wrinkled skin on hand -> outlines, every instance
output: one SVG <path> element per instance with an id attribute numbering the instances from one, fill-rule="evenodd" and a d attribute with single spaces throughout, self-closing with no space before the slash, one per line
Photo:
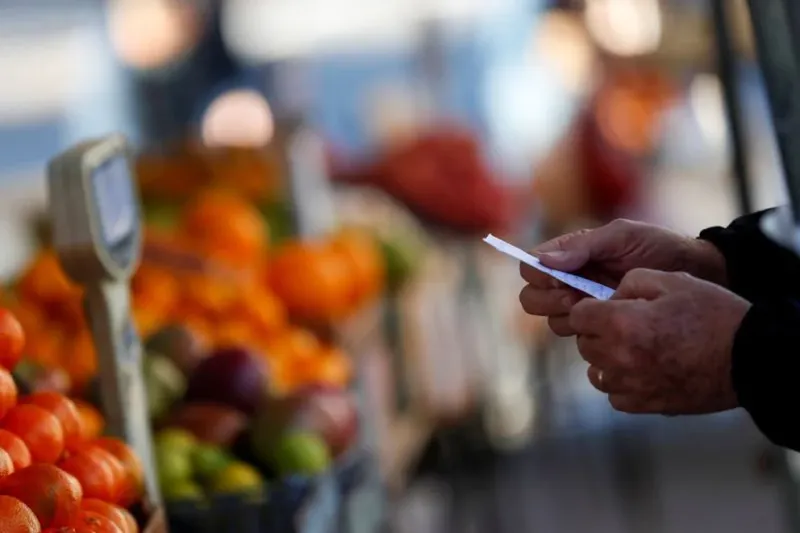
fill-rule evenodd
<path id="1" fill-rule="evenodd" d="M 576 332 L 578 348 L 583 358 L 590 364 L 589 379 L 597 389 L 607 394 L 613 407 L 622 412 L 675 415 L 712 413 L 735 408 L 738 404 L 731 380 L 731 353 L 734 336 L 751 303 L 719 286 L 684 273 L 669 273 L 638 269 L 625 275 L 612 299 L 606 302 L 586 298 L 574 306 L 569 315 L 569 326 Z"/>
<path id="2" fill-rule="evenodd" d="M 596 229 L 580 231 L 562 236 L 541 245 L 533 252 L 546 266 L 559 270 L 576 273 L 593 280 L 616 288 L 624 276 L 633 269 L 644 268 L 668 272 L 687 272 L 697 277 L 722 285 L 726 284 L 726 276 L 724 258 L 712 244 L 676 233 L 658 226 L 624 220 L 617 220 L 611 223 Z M 547 317 L 550 328 L 559 336 L 571 336 L 576 334 L 569 324 L 568 316 L 572 307 L 587 296 L 522 263 L 520 270 L 522 276 L 528 284 L 520 293 L 520 300 L 525 311 L 530 314 Z"/>

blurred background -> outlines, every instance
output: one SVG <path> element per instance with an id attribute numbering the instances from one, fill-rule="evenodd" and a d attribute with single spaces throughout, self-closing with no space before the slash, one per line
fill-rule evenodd
<path id="1" fill-rule="evenodd" d="M 591 389 L 573 341 L 553 338 L 541 322 L 520 312 L 518 266 L 479 241 L 490 231 L 526 248 L 563 232 L 625 217 L 660 223 L 690 234 L 784 201 L 783 185 L 744 0 L 723 0 L 729 40 L 721 40 L 711 0 L 125 0 L 107 1 L 3 0 L 0 7 L 0 275 L 8 283 L 4 296 L 24 323 L 31 341 L 27 361 L 31 387 L 58 387 L 89 399 L 97 362 L 71 293 L 48 249 L 45 174 L 47 159 L 80 140 L 122 131 L 133 146 L 146 226 L 145 262 L 133 282 L 134 312 L 141 335 L 150 341 L 170 326 L 203 338 L 211 348 L 235 343 L 269 361 L 272 396 L 284 398 L 319 383 L 358 397 L 357 429 L 333 428 L 345 448 L 365 451 L 366 475 L 336 503 L 342 530 L 417 532 L 786 532 L 798 530 L 792 459 L 768 446 L 743 412 L 695 418 L 632 417 L 613 413 L 603 395 Z M 269 277 L 269 293 L 233 309 L 219 303 L 228 286 L 209 275 L 182 277 L 188 258 L 201 265 L 221 265 L 238 276 Z M 184 397 L 189 370 L 179 377 L 147 367 L 149 409 L 158 426 L 192 402 Z M 354 265 L 349 279 L 338 270 L 330 246 L 343 248 Z M 343 287 L 359 297 L 339 306 Z M 726 110 L 726 89 L 736 102 Z"/>

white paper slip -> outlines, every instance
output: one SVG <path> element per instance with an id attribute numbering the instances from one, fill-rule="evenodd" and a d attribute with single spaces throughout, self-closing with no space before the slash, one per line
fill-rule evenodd
<path id="1" fill-rule="evenodd" d="M 535 268 L 540 271 L 549 275 L 569 286 L 575 289 L 583 292 L 599 300 L 608 300 L 613 295 L 614 290 L 608 287 L 598 283 L 576 275 L 552 269 L 542 265 L 538 259 L 530 254 L 490 234 L 483 241 L 490 245 L 499 251 Z"/>

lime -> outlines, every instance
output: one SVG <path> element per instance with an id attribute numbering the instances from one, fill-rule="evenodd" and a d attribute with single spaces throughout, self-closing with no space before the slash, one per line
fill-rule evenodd
<path id="1" fill-rule="evenodd" d="M 213 478 L 221 471 L 231 464 L 232 460 L 230 456 L 223 450 L 218 447 L 207 444 L 198 444 L 193 451 L 191 458 L 193 468 L 196 477 L 202 480 L 208 480 Z"/>
<path id="2" fill-rule="evenodd" d="M 191 479 L 193 474 L 191 461 L 189 455 L 172 450 L 164 449 L 159 449 L 156 453 L 156 463 L 160 485 L 163 488 L 179 482 L 187 481 Z"/>
<path id="3" fill-rule="evenodd" d="M 331 461 L 330 453 L 326 444 L 318 435 L 308 432 L 290 432 L 280 438 L 273 452 L 274 465 L 282 475 L 288 475 L 297 474 L 313 476 L 322 473 L 330 467 Z"/>
<path id="4" fill-rule="evenodd" d="M 233 462 L 216 474 L 209 485 L 211 492 L 219 494 L 255 494 L 261 492 L 264 487 L 264 481 L 258 470 L 247 464 L 240 462 Z"/>
<path id="5" fill-rule="evenodd" d="M 157 434 L 155 440 L 156 450 L 172 451 L 176 453 L 190 455 L 197 443 L 196 438 L 189 432 L 182 429 L 172 428 L 164 430 Z"/>
<path id="6" fill-rule="evenodd" d="M 178 501 L 201 500 L 204 498 L 204 493 L 201 487 L 193 481 L 187 480 L 177 482 L 161 487 L 164 498 L 169 501 Z"/>

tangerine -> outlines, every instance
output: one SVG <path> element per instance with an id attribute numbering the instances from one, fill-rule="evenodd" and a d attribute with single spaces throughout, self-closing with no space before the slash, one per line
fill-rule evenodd
<path id="1" fill-rule="evenodd" d="M 257 288 L 254 288 L 243 293 L 242 301 L 239 306 L 238 313 L 244 316 L 262 336 L 269 336 L 277 333 L 284 329 L 288 322 L 287 312 L 285 306 L 277 296 L 270 291 Z"/>
<path id="2" fill-rule="evenodd" d="M 352 291 L 349 266 L 340 254 L 333 253 L 325 247 L 317 244 L 299 243 L 291 243 L 284 247 L 273 260 L 269 274 L 270 284 L 276 295 L 284 302 L 290 313 L 297 318 L 314 322 L 326 322 L 343 317 L 349 310 Z"/>
<path id="3" fill-rule="evenodd" d="M 81 486 L 75 478 L 56 466 L 47 464 L 35 464 L 18 471 L 0 481 L 0 494 L 16 498 L 27 505 L 34 512 L 43 528 L 69 526 L 78 514 L 83 493 Z"/>
<path id="4" fill-rule="evenodd" d="M 12 459 L 9 453 L 3 449 L 0 449 L 0 479 L 12 474 L 15 470 L 14 464 Z"/>
<path id="5" fill-rule="evenodd" d="M 363 232 L 353 229 L 340 232 L 329 244 L 332 251 L 340 255 L 347 264 L 350 272 L 352 289 L 351 300 L 354 307 L 358 307 L 368 300 L 380 293 L 384 286 L 385 266 L 382 254 L 374 238 Z"/>
<path id="6" fill-rule="evenodd" d="M 183 214 L 181 225 L 183 234 L 200 248 L 204 254 L 232 265 L 242 266 L 255 260 L 265 253 L 268 245 L 268 232 L 262 215 L 254 205 L 237 195 L 228 191 L 218 190 L 210 190 L 200 194 L 189 204 Z"/>
<path id="7" fill-rule="evenodd" d="M 81 391 L 96 374 L 97 370 L 97 361 L 94 343 L 89 330 L 81 330 L 73 340 L 66 356 L 62 360 L 64 367 L 71 379 L 74 389 Z"/>
<path id="8" fill-rule="evenodd" d="M 19 470 L 30 465 L 32 461 L 30 452 L 27 446 L 21 438 L 7 430 L 0 429 L 0 448 L 7 452 L 11 459 L 15 470 Z"/>
<path id="9" fill-rule="evenodd" d="M 18 393 L 16 384 L 10 372 L 4 368 L 0 368 L 0 418 L 2 418 L 8 414 L 12 408 L 16 405 Z"/>
<path id="10" fill-rule="evenodd" d="M 143 492 L 144 482 L 144 471 L 143 466 L 139 458 L 133 450 L 125 443 L 117 439 L 109 437 L 95 439 L 91 444 L 107 451 L 121 462 L 124 468 L 126 476 L 126 480 L 122 486 L 119 504 L 125 507 L 129 506 L 140 498 Z"/>
<path id="11" fill-rule="evenodd" d="M 116 502 L 120 492 L 120 480 L 113 466 L 103 457 L 89 449 L 85 449 L 71 454 L 59 463 L 60 468 L 73 476 L 80 484 L 86 497 L 98 499 L 108 502 Z"/>
<path id="12" fill-rule="evenodd" d="M 81 292 L 80 288 L 69 279 L 62 269 L 55 253 L 50 250 L 40 254 L 29 267 L 20 279 L 17 289 L 21 299 L 41 303 L 63 302 L 80 296 Z"/>
<path id="13" fill-rule="evenodd" d="M 25 334 L 22 325 L 12 312 L 4 308 L 0 308 L 0 366 L 8 370 L 13 370 L 22 357 L 25 344 Z"/>
<path id="14" fill-rule="evenodd" d="M 81 441 L 86 442 L 92 440 L 98 437 L 103 433 L 105 425 L 105 421 L 99 410 L 87 402 L 77 399 L 72 399 L 77 410 L 80 422 L 80 427 Z"/>
<path id="15" fill-rule="evenodd" d="M 82 510 L 77 517 L 70 525 L 74 527 L 75 533 L 124 533 L 112 520 L 98 513 L 86 510 Z"/>
<path id="16" fill-rule="evenodd" d="M 335 386 L 343 388 L 350 384 L 353 374 L 352 362 L 349 356 L 340 349 L 335 347 L 330 347 L 325 349 L 320 358 L 315 362 L 311 371 L 313 381 L 317 383 Z"/>
<path id="17" fill-rule="evenodd" d="M 45 409 L 57 417 L 61 424 L 64 436 L 65 449 L 70 450 L 74 449 L 83 442 L 83 438 L 81 426 L 81 418 L 78 409 L 73 401 L 62 394 L 55 392 L 46 391 L 32 394 L 22 399 L 24 404 L 36 405 Z"/>
<path id="18" fill-rule="evenodd" d="M 57 461 L 64 451 L 64 433 L 61 425 L 57 417 L 45 409 L 36 405 L 24 404 L 15 407 L 10 410 L 0 424 L 1 427 L 19 436 L 29 449 L 33 463 L 53 463 Z"/>
<path id="19" fill-rule="evenodd" d="M 122 533 L 136 533 L 138 527 L 135 526 L 135 521 L 133 521 L 134 529 L 131 529 L 131 524 L 132 516 L 125 510 L 115 505 L 99 500 L 90 498 L 82 501 L 81 508 L 84 511 L 88 511 L 102 516 L 110 520 L 119 528 Z"/>
<path id="20" fill-rule="evenodd" d="M 41 526 L 36 516 L 30 508 L 18 499 L 8 496 L 0 495 L 0 523 L 3 532 L 14 533 L 41 533 Z"/>

